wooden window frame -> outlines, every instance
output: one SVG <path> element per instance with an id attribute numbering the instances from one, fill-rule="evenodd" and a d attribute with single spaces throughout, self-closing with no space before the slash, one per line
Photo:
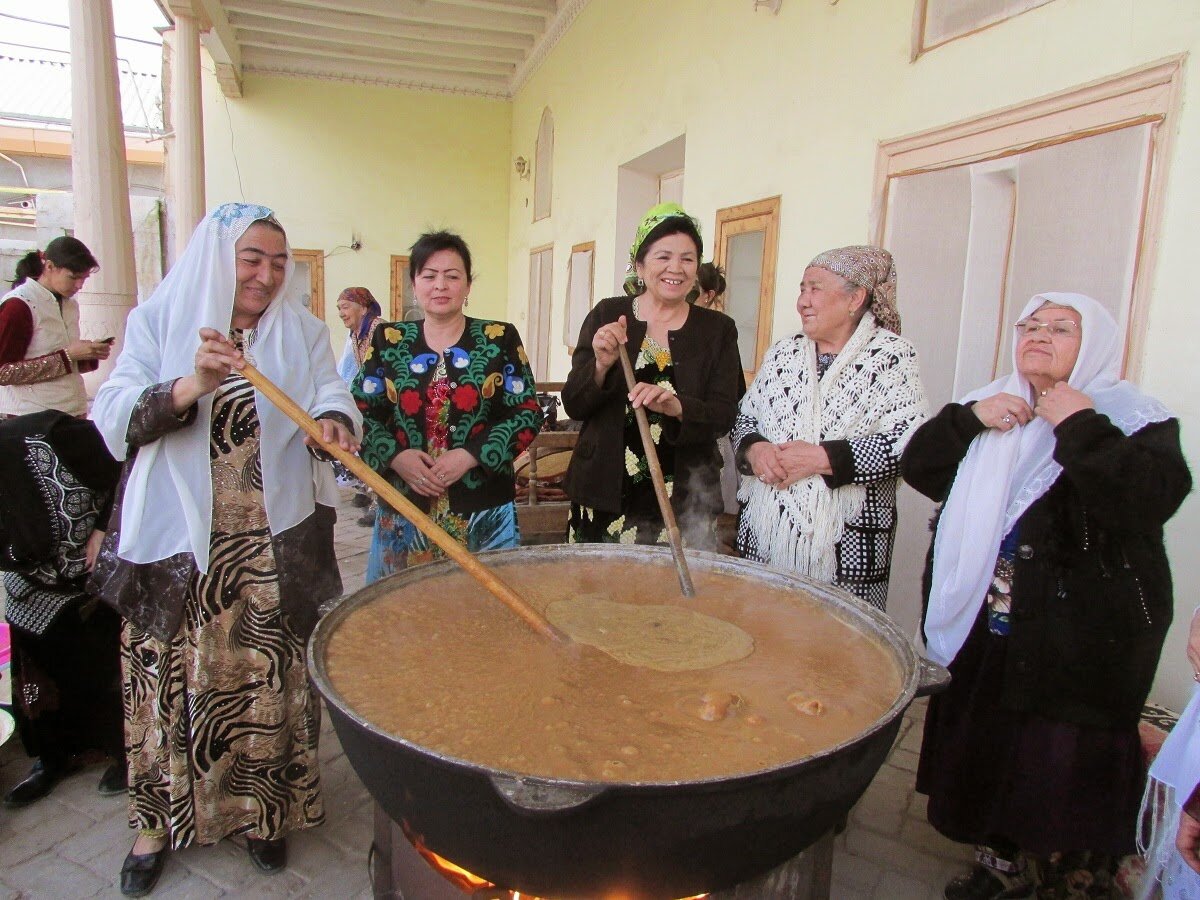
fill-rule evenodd
<path id="1" fill-rule="evenodd" d="M 930 44 L 925 44 L 925 32 L 929 0 L 917 0 L 914 4 L 914 14 L 910 58 L 910 62 L 914 62 L 923 54 L 957 40 L 971 36 L 1048 4 L 1053 0 L 1031 0 L 1032 5 L 1020 10 L 1001 15 L 982 24 L 957 34 L 950 35 Z"/>
<path id="2" fill-rule="evenodd" d="M 724 269 L 728 270 L 726 255 L 726 237 L 757 230 L 752 220 L 767 217 L 764 239 L 762 274 L 760 286 L 759 311 L 754 356 L 751 367 L 745 370 L 748 382 L 758 369 L 772 342 L 774 296 L 777 266 L 781 197 L 776 196 L 717 210 L 714 234 L 714 261 Z"/>
<path id="3" fill-rule="evenodd" d="M 533 212 L 531 221 L 536 222 L 551 218 L 553 210 L 553 181 L 555 138 L 555 126 L 554 117 L 550 107 L 545 106 L 539 119 L 538 136 L 535 145 L 534 159 L 532 163 L 533 193 L 532 202 Z M 549 134 L 548 147 L 544 147 L 542 141 L 542 132 L 549 119 Z M 546 207 L 544 215 L 539 215 L 538 201 L 540 197 L 545 199 Z M 545 174 L 541 171 L 544 153 L 548 154 Z M 542 185 L 542 174 L 548 176 L 548 184 Z"/>
<path id="4" fill-rule="evenodd" d="M 410 256 L 392 254 L 390 258 L 390 287 L 389 310 L 390 321 L 398 322 L 403 320 L 404 310 L 404 283 L 409 277 L 408 270 L 410 262 Z"/>
<path id="5" fill-rule="evenodd" d="M 1137 241 L 1123 367 L 1127 377 L 1136 380 L 1140 376 L 1147 318 L 1166 202 L 1166 189 L 1181 98 L 1184 54 L 1179 54 L 1087 84 L 940 127 L 879 143 L 869 229 L 874 243 L 882 246 L 886 242 L 891 182 L 896 178 L 1002 158 L 1134 126 L 1151 124 L 1151 148 Z"/>
<path id="6" fill-rule="evenodd" d="M 535 257 L 545 252 L 550 251 L 550 285 L 546 293 L 548 300 L 547 308 L 543 312 L 551 318 L 545 324 L 545 341 L 541 340 L 542 331 L 534 319 L 533 301 L 531 285 L 527 285 L 527 323 L 529 327 L 525 335 L 525 346 L 536 381 L 539 374 L 533 364 L 537 356 L 536 362 L 548 371 L 551 363 L 550 358 L 553 352 L 553 341 L 551 329 L 553 321 L 553 280 L 554 254 L 555 244 L 551 242 L 529 248 L 530 269 Z M 541 351 L 544 346 L 545 358 L 541 358 Z M 532 347 L 533 353 L 529 352 Z"/>
<path id="7" fill-rule="evenodd" d="M 567 300 L 565 315 L 568 324 L 570 319 L 570 296 L 569 292 L 571 281 L 572 271 L 571 264 L 576 253 L 590 251 L 590 270 L 588 274 L 589 298 L 588 312 L 594 307 L 596 302 L 595 291 L 596 245 L 594 240 L 572 245 L 568 258 L 567 281 Z M 573 354 L 576 348 L 571 342 L 575 338 L 572 337 L 565 342 L 569 354 Z"/>
<path id="8" fill-rule="evenodd" d="M 324 252 L 320 250 L 300 249 L 291 250 L 293 261 L 297 263 L 305 262 L 310 266 L 310 312 L 320 320 L 325 321 L 325 289 Z"/>

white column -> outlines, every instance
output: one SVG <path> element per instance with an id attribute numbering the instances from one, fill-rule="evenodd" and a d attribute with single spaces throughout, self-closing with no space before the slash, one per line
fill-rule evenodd
<path id="1" fill-rule="evenodd" d="M 100 271 L 90 278 L 78 296 L 81 308 L 81 335 L 86 338 L 118 337 L 111 357 L 96 373 L 84 377 L 91 395 L 108 373 L 122 345 L 127 312 L 136 304 L 137 292 L 124 139 L 120 103 L 111 0 L 69 0 L 72 91 L 72 166 L 75 236 L 86 244 L 100 263 Z"/>
<path id="2" fill-rule="evenodd" d="M 178 259 L 182 254 L 196 226 L 205 216 L 203 128 L 201 101 L 200 31 L 196 18 L 176 12 L 171 60 L 171 120 L 173 137 L 170 148 L 173 210 L 172 215 L 174 249 L 173 258 Z"/>

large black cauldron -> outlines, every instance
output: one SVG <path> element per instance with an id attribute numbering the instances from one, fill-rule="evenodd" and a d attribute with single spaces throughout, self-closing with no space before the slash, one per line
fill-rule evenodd
<path id="1" fill-rule="evenodd" d="M 328 680 L 324 659 L 329 638 L 349 612 L 379 596 L 452 570 L 450 560 L 422 566 L 369 586 L 349 598 L 320 621 L 308 647 L 311 677 L 325 699 L 347 758 L 373 797 L 393 819 L 406 824 L 434 852 L 499 885 L 544 896 L 617 895 L 632 898 L 671 898 L 718 890 L 738 884 L 793 857 L 837 824 L 864 792 L 890 750 L 904 711 L 914 698 L 947 685 L 947 670 L 918 657 L 909 641 L 890 618 L 841 590 L 798 576 L 729 557 L 688 552 L 692 569 L 733 574 L 776 589 L 802 589 L 828 602 L 829 613 L 851 622 L 890 651 L 901 672 L 901 690 L 888 712 L 857 737 L 820 754 L 763 772 L 701 781 L 652 784 L 612 784 L 519 776 L 444 756 L 380 730 L 349 707 Z M 532 546 L 481 555 L 490 566 L 561 560 L 564 554 L 594 560 L 596 567 L 611 559 L 669 560 L 669 549 L 610 545 Z"/>

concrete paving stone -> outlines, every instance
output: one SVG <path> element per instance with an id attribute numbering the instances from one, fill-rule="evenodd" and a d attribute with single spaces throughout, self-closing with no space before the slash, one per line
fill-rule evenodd
<path id="1" fill-rule="evenodd" d="M 0 900 L 21 900 L 22 895 L 20 891 L 5 884 L 0 881 Z"/>
<path id="2" fill-rule="evenodd" d="M 52 850 L 62 842 L 94 824 L 90 819 L 82 818 L 50 797 L 23 809 L 7 811 L 4 827 L 0 830 L 0 870 L 6 870 L 34 859 L 44 852 Z"/>
<path id="3" fill-rule="evenodd" d="M 339 849 L 349 857 L 361 857 L 365 861 L 374 833 L 374 824 L 373 820 L 375 804 L 368 794 L 360 805 L 335 826 L 330 825 L 322 826 L 323 832 L 321 836 Z"/>
<path id="4" fill-rule="evenodd" d="M 98 767 L 90 767 L 85 771 L 72 775 L 56 786 L 52 796 L 54 800 L 97 823 L 107 821 L 114 816 L 124 818 L 127 813 L 127 796 L 108 796 L 100 794 L 97 789 L 98 782 L 107 765 Z"/>
<path id="5" fill-rule="evenodd" d="M 294 896 L 295 900 L 326 900 L 346 898 L 358 895 L 372 896 L 370 881 L 364 860 L 362 865 L 350 868 L 343 866 L 336 870 L 331 870 L 323 874 L 321 879 L 311 883 Z"/>
<path id="6" fill-rule="evenodd" d="M 128 827 L 124 804 L 121 809 L 108 819 L 99 822 L 62 842 L 58 850 L 61 855 L 102 875 L 119 870 L 121 862 L 133 843 L 137 832 Z"/>
<path id="7" fill-rule="evenodd" d="M 52 853 L 44 853 L 25 864 L 5 872 L 5 880 L 12 887 L 18 890 L 18 896 L 29 897 L 84 898 L 95 896 L 108 888 L 111 882 L 98 876 L 88 869 Z"/>
<path id="8" fill-rule="evenodd" d="M 889 765 L 915 774 L 917 770 L 917 766 L 919 758 L 919 753 L 901 748 L 897 748 L 892 754 L 888 761 Z"/>
<path id="9" fill-rule="evenodd" d="M 847 850 L 852 854 L 873 860 L 886 871 L 895 871 L 932 883 L 947 871 L 949 864 L 946 860 L 917 851 L 912 847 L 898 840 L 856 827 L 847 830 Z"/>
<path id="10" fill-rule="evenodd" d="M 914 790 L 910 799 L 906 814 L 909 818 L 922 821 L 927 821 L 928 811 L 928 796 L 924 794 L 919 793 Z"/>
<path id="11" fill-rule="evenodd" d="M 973 847 L 952 841 L 942 835 L 925 820 L 908 818 L 903 825 L 900 837 L 905 844 L 926 853 L 956 862 L 973 859 Z"/>
<path id="12" fill-rule="evenodd" d="M 178 864 L 178 860 L 168 859 L 161 877 L 152 894 L 155 900 L 212 900 L 230 895 L 219 886 L 211 882 L 198 873 L 192 872 Z M 116 881 L 110 896 L 120 897 L 119 888 Z"/>
<path id="13" fill-rule="evenodd" d="M 880 808 L 867 804 L 860 803 L 851 812 L 850 820 L 855 826 L 895 838 L 900 836 L 905 819 L 904 813 L 888 808 Z"/>
<path id="14" fill-rule="evenodd" d="M 223 891 L 232 891 L 248 880 L 256 878 L 261 874 L 249 859 L 245 846 L 244 838 L 236 837 L 223 840 L 213 845 L 188 847 L 171 854 L 171 861 L 217 886 Z"/>
<path id="15" fill-rule="evenodd" d="M 872 860 L 835 848 L 833 864 L 833 881 L 846 883 L 869 893 L 879 882 L 883 872 L 882 868 Z M 841 895 L 834 893 L 830 896 L 835 898 Z"/>
<path id="16" fill-rule="evenodd" d="M 870 890 L 864 890 L 851 884 L 848 884 L 839 880 L 835 871 L 831 884 L 830 891 L 830 896 L 831 900 L 871 900 L 872 895 Z"/>
<path id="17" fill-rule="evenodd" d="M 289 835 L 288 841 L 288 870 L 310 884 L 324 877 L 331 871 L 344 873 L 350 869 L 344 854 L 335 846 L 319 836 L 320 827 Z"/>
<path id="18" fill-rule="evenodd" d="M 883 875 L 872 896 L 876 900 L 927 900 L 932 889 L 931 885 L 920 880 L 898 873 L 890 872 Z"/>
<path id="19" fill-rule="evenodd" d="M 871 784 L 883 783 L 906 788 L 911 788 L 914 783 L 914 772 L 902 769 L 889 763 L 885 763 L 877 772 Z"/>

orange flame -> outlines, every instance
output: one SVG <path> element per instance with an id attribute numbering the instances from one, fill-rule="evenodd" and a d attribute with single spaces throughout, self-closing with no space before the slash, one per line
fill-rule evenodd
<path id="1" fill-rule="evenodd" d="M 497 888 L 495 884 L 474 874 L 431 850 L 425 844 L 421 835 L 412 831 L 406 822 L 402 822 L 401 827 L 405 835 L 413 846 L 432 868 L 461 890 L 469 895 L 477 891 Z M 547 900 L 531 894 L 518 891 L 509 891 L 510 900 Z M 618 893 L 608 895 L 597 900 L 629 900 L 626 896 Z M 706 893 L 678 899 L 680 900 L 702 900 L 710 895 Z"/>

